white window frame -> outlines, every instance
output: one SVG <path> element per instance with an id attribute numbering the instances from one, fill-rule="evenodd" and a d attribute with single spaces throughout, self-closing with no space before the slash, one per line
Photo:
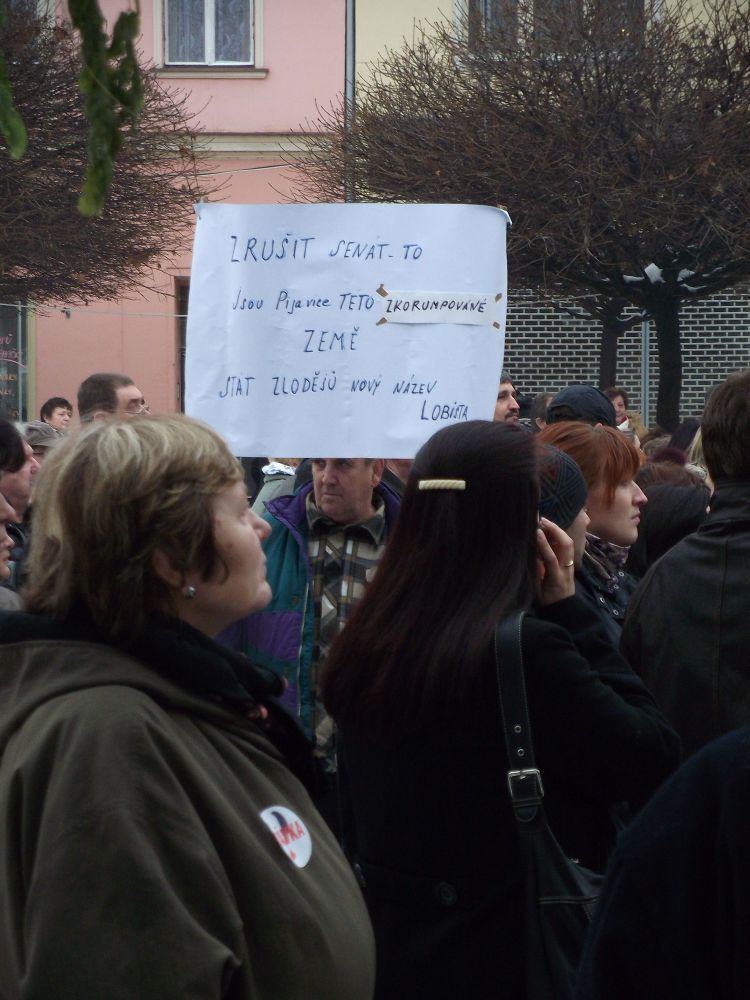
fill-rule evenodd
<path id="1" fill-rule="evenodd" d="M 250 19 L 251 31 L 249 61 L 216 61 L 214 48 L 215 0 L 204 0 L 205 59 L 200 62 L 187 62 L 167 61 L 167 36 L 167 0 L 154 0 L 153 6 L 154 32 L 154 64 L 165 70 L 185 71 L 191 68 L 250 71 L 263 65 L 263 0 L 250 0 Z"/>

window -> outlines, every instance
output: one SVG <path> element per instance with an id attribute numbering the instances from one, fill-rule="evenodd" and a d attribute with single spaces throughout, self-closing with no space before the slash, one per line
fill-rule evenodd
<path id="1" fill-rule="evenodd" d="M 11 420 L 28 420 L 27 363 L 27 309 L 20 302 L 17 306 L 7 305 L 0 305 L 0 415 Z"/>
<path id="2" fill-rule="evenodd" d="M 609 36 L 615 40 L 639 41 L 642 37 L 644 22 L 644 0 L 555 0 L 533 0 L 533 4 L 522 4 L 522 12 L 533 9 L 535 38 L 546 48 L 554 48 L 554 40 L 564 26 L 584 10 L 601 19 Z M 516 43 L 519 27 L 519 12 L 517 0 L 467 0 L 467 18 L 469 47 L 473 49 L 486 40 L 502 50 Z"/>
<path id="3" fill-rule="evenodd" d="M 253 0 L 165 0 L 165 63 L 171 65 L 247 65 L 253 63 Z"/>
<path id="4" fill-rule="evenodd" d="M 593 20 L 594 28 L 599 21 L 600 28 L 595 37 L 603 38 L 607 37 L 616 42 L 624 40 L 638 40 L 642 39 L 644 20 L 644 0 L 591 0 L 586 6 L 588 16 Z M 550 47 L 554 47 L 553 42 L 558 27 L 563 27 L 577 16 L 581 8 L 581 0 L 534 0 L 537 36 L 541 42 Z"/>
<path id="5" fill-rule="evenodd" d="M 645 12 L 643 0 L 610 0 L 605 5 L 605 11 L 610 20 L 612 36 L 635 43 L 642 43 L 645 24 Z"/>
<path id="6" fill-rule="evenodd" d="M 517 6 L 515 0 L 469 0 L 467 9 L 468 17 L 469 48 L 474 49 L 485 36 L 489 36 L 499 43 L 512 44 L 515 40 L 517 29 Z"/>

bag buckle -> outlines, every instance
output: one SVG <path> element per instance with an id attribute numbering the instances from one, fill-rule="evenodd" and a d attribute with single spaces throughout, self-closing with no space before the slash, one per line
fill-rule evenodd
<path id="1" fill-rule="evenodd" d="M 507 774 L 507 778 L 510 795 L 513 803 L 533 803 L 540 804 L 544 794 L 543 785 L 540 772 L 536 767 L 530 769 L 510 770 Z"/>

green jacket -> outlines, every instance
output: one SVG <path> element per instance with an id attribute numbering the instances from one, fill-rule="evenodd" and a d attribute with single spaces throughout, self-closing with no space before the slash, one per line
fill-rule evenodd
<path id="1" fill-rule="evenodd" d="M 89 642 L 33 640 L 0 645 L 0 996 L 5 1000 L 241 1000 L 245 998 L 355 1000 L 372 996 L 375 953 L 369 921 L 357 885 L 335 841 L 302 787 L 262 731 L 240 714 L 185 689 L 118 649 Z"/>

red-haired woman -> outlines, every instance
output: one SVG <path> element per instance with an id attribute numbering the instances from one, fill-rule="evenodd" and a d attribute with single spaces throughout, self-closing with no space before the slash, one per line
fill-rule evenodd
<path id="1" fill-rule="evenodd" d="M 633 444 L 617 429 L 600 425 L 595 427 L 581 422 L 563 421 L 546 427 L 538 436 L 539 440 L 552 445 L 568 454 L 580 467 L 588 488 L 586 507 L 589 518 L 589 525 L 583 563 L 576 573 L 577 591 L 597 608 L 612 640 L 619 645 L 622 624 L 629 599 L 637 583 L 624 569 L 630 546 L 637 540 L 642 505 L 646 503 L 646 496 L 633 479 L 640 466 L 640 454 Z"/>

